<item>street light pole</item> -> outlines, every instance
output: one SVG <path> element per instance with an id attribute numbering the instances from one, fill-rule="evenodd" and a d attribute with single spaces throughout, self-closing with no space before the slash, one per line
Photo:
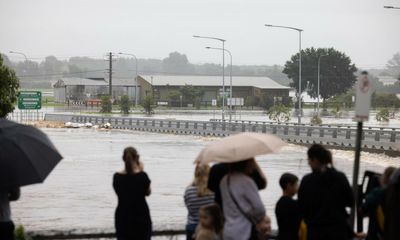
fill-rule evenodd
<path id="1" fill-rule="evenodd" d="M 222 50 L 223 48 L 222 55 L 222 88 L 223 92 L 222 99 L 222 119 L 224 122 L 225 118 L 225 74 L 224 69 L 225 55 L 224 51 L 225 47 L 224 44 L 226 40 L 224 39 L 219 38 L 202 36 L 195 35 L 192 37 L 197 38 L 199 38 L 216 40 L 222 42 Z"/>
<path id="2" fill-rule="evenodd" d="M 232 55 L 230 51 L 226 49 L 210 47 L 206 47 L 206 49 L 222 50 L 223 52 L 227 52 L 229 54 L 230 58 L 230 95 L 231 103 L 229 107 L 230 112 L 229 117 L 229 121 L 232 121 L 232 99 L 233 95 L 232 82 Z"/>
<path id="3" fill-rule="evenodd" d="M 384 6 L 384 8 L 389 9 L 400 9 L 400 7 L 390 6 Z"/>
<path id="4" fill-rule="evenodd" d="M 320 55 L 318 58 L 318 73 L 317 90 L 317 102 L 318 100 L 317 105 L 317 115 L 319 118 L 320 110 L 320 63 L 321 57 L 327 56 L 329 55 Z"/>
<path id="5" fill-rule="evenodd" d="M 292 27 L 284 26 L 277 25 L 265 24 L 266 27 L 270 27 L 281 28 L 289 29 L 293 30 L 298 31 L 299 35 L 299 82 L 298 101 L 299 110 L 298 117 L 298 124 L 301 124 L 301 118 L 302 114 L 301 94 L 302 93 L 301 88 L 301 83 L 302 79 L 301 76 L 301 72 L 302 68 L 301 67 L 302 52 L 301 39 L 302 39 L 301 36 L 302 31 L 305 31 L 302 29 Z"/>
<path id="6" fill-rule="evenodd" d="M 24 56 L 26 63 L 28 60 L 28 59 L 26 55 L 25 54 L 21 52 L 9 51 L 9 53 L 16 54 L 18 54 Z"/>
<path id="7" fill-rule="evenodd" d="M 135 107 L 139 106 L 138 105 L 138 90 L 137 92 L 138 84 L 138 60 L 136 56 L 136 55 L 129 53 L 124 53 L 120 52 L 119 54 L 121 55 L 125 55 L 134 57 L 135 61 L 135 69 L 136 73 L 135 80 Z"/>

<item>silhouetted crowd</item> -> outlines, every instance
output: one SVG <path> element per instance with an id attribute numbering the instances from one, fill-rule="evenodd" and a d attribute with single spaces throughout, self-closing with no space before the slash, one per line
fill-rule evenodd
<path id="1" fill-rule="evenodd" d="M 307 174 L 299 181 L 298 177 L 291 173 L 283 173 L 279 180 L 279 184 L 282 189 L 282 195 L 276 205 L 275 211 L 278 227 L 278 240 L 344 240 L 348 239 L 389 240 L 400 240 L 400 168 L 388 167 L 381 177 L 380 184 L 369 193 L 357 211 L 361 215 L 369 217 L 368 234 L 354 233 L 348 211 L 354 206 L 353 191 L 346 176 L 334 167 L 331 152 L 322 146 L 315 144 L 308 149 L 307 156 L 311 172 Z M 196 164 L 193 181 L 184 191 L 184 202 L 188 212 L 186 228 L 186 240 L 234 240 L 267 239 L 271 232 L 271 222 L 260 196 L 259 191 L 267 187 L 267 179 L 255 159 L 253 158 L 231 163 L 218 163 L 211 166 L 204 164 Z M 115 214 L 115 227 L 118 240 L 145 240 L 152 238 L 152 222 L 146 198 L 151 194 L 151 181 L 144 169 L 137 150 L 128 146 L 123 153 L 124 170 L 113 175 L 113 186 L 118 198 L 118 204 Z M 6 192 L 0 192 L 0 240 L 13 239 L 14 226 L 11 220 L 9 202 L 18 199 L 20 192 L 16 189 Z"/>

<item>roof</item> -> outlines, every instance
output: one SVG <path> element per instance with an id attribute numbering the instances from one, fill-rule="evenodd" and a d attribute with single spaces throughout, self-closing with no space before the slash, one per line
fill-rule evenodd
<path id="1" fill-rule="evenodd" d="M 71 78 L 67 77 L 69 78 L 60 78 L 54 85 L 55 88 L 59 87 L 72 86 L 80 85 L 91 86 L 108 86 L 108 81 L 103 78 L 89 79 L 91 78 Z M 127 79 L 113 78 L 112 86 L 135 86 L 135 82 L 134 79 Z"/>
<path id="2" fill-rule="evenodd" d="M 176 76 L 162 75 L 145 75 L 147 76 L 140 76 L 154 86 L 164 86 L 168 85 L 171 86 L 182 86 L 186 85 L 201 86 L 218 86 L 218 87 L 222 85 L 222 76 L 184 76 L 180 75 Z M 236 76 L 232 76 L 232 86 L 242 87 L 247 86 L 256 87 L 262 89 L 290 89 L 290 87 L 284 86 L 267 77 L 256 77 Z M 225 84 L 227 87 L 230 83 L 230 79 L 229 76 L 225 76 Z"/>

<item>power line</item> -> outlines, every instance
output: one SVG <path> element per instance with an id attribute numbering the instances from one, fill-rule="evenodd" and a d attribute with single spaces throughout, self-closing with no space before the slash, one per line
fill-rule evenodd
<path id="1" fill-rule="evenodd" d="M 103 69 L 99 70 L 93 70 L 77 72 L 70 72 L 72 73 L 62 72 L 49 74 L 45 74 L 29 75 L 21 75 L 19 76 L 17 75 L 18 78 L 35 77 L 40 77 L 53 76 L 68 75 L 72 75 L 85 73 L 98 72 L 102 72 L 105 70 Z"/>

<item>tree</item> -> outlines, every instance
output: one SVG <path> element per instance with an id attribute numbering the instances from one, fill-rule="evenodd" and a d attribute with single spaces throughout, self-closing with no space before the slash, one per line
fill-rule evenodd
<path id="1" fill-rule="evenodd" d="M 399 52 L 395 54 L 394 55 L 392 59 L 388 61 L 387 66 L 387 71 L 391 76 L 396 77 L 400 80 L 400 52 Z"/>
<path id="2" fill-rule="evenodd" d="M 168 92 L 168 96 L 167 96 L 169 100 L 173 101 L 177 101 L 181 98 L 179 97 L 183 94 L 181 92 L 176 90 L 173 90 Z"/>
<path id="3" fill-rule="evenodd" d="M 270 120 L 275 121 L 279 123 L 283 122 L 287 122 L 290 121 L 291 117 L 291 112 L 290 108 L 286 107 L 285 106 L 281 104 L 278 104 L 274 106 L 269 109 L 268 114 Z"/>
<path id="4" fill-rule="evenodd" d="M 129 114 L 130 109 L 131 105 L 129 101 L 129 97 L 127 95 L 123 95 L 121 98 L 120 105 L 121 112 L 125 114 Z"/>
<path id="5" fill-rule="evenodd" d="M 173 52 L 168 55 L 170 56 L 164 59 L 163 60 L 163 68 L 166 73 L 173 74 L 173 73 L 178 74 L 190 74 L 194 72 L 194 66 L 190 64 L 185 54 L 181 54 L 178 52 Z"/>
<path id="6" fill-rule="evenodd" d="M 194 87 L 191 85 L 186 85 L 182 87 L 181 86 L 180 91 L 185 101 L 196 105 L 196 107 L 200 107 L 201 101 L 202 98 L 205 92 L 203 88 L 198 87 Z"/>
<path id="7" fill-rule="evenodd" d="M 306 90 L 310 96 L 315 98 L 317 97 L 318 87 L 318 60 L 319 56 L 325 55 L 327 56 L 321 57 L 320 66 L 320 95 L 324 100 L 339 94 L 344 93 L 352 87 L 356 81 L 356 77 L 354 74 L 357 70 L 354 64 L 351 63 L 351 59 L 343 53 L 338 51 L 333 48 L 326 49 L 318 48 L 319 49 L 312 48 L 308 48 L 302 51 L 302 85 L 301 87 L 302 91 Z M 298 93 L 299 81 L 298 76 L 299 68 L 298 64 L 299 54 L 297 53 L 291 57 L 291 60 L 287 61 L 283 71 L 292 81 L 291 86 L 295 88 Z"/>
<path id="8" fill-rule="evenodd" d="M 101 97 L 101 107 L 100 112 L 103 113 L 110 113 L 112 110 L 112 105 L 111 100 L 109 96 L 105 96 Z"/>
<path id="9" fill-rule="evenodd" d="M 3 59 L 1 55 L 0 56 L 0 118 L 6 117 L 8 113 L 12 112 L 14 109 L 14 103 L 16 102 L 17 98 L 19 85 L 19 81 L 14 71 L 8 67 L 4 65 L 3 64 Z"/>
<path id="10" fill-rule="evenodd" d="M 143 107 L 146 113 L 146 114 L 150 115 L 154 113 L 154 111 L 153 110 L 155 105 L 154 104 L 154 99 L 151 95 L 147 96 L 143 99 L 142 103 L 142 107 Z"/>

